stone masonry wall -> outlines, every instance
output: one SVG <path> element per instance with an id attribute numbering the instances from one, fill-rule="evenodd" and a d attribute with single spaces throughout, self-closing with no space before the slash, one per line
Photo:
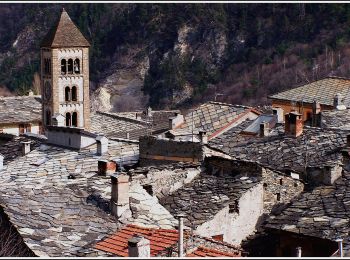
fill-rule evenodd
<path id="1" fill-rule="evenodd" d="M 140 138 L 139 142 L 140 152 L 140 165 L 148 165 L 148 161 L 154 161 L 159 160 L 165 162 L 172 162 L 176 161 L 189 162 L 198 162 L 203 160 L 203 153 L 202 144 L 194 142 L 186 141 L 177 141 L 165 139 L 158 139 L 153 136 L 144 136 Z"/>
<path id="2" fill-rule="evenodd" d="M 290 202 L 292 198 L 298 196 L 304 189 L 304 184 L 299 180 L 291 178 L 291 177 L 280 174 L 269 169 L 263 168 L 262 170 L 262 174 L 264 189 L 264 213 L 270 213 L 274 208 L 274 210 L 286 203 Z"/>

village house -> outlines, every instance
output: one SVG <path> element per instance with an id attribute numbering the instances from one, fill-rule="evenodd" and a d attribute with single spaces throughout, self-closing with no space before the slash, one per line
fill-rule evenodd
<path id="1" fill-rule="evenodd" d="M 17 136 L 24 133 L 42 134 L 41 113 L 41 96 L 29 95 L 31 96 L 0 97 L 0 133 L 11 134 Z"/>
<path id="2" fill-rule="evenodd" d="M 350 79 L 338 77 L 330 76 L 319 80 L 275 94 L 268 96 L 272 103 L 272 107 L 283 109 L 284 113 L 289 113 L 294 110 L 301 114 L 304 121 L 308 121 L 312 120 L 314 101 L 318 104 L 320 111 L 331 110 L 337 108 L 344 109 L 350 107 Z"/>

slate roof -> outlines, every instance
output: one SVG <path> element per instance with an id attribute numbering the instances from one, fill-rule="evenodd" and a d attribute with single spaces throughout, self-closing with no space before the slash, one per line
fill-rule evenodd
<path id="1" fill-rule="evenodd" d="M 41 113 L 42 109 L 41 100 L 41 96 L 17 96 L 13 97 L 0 97 L 0 125 L 5 124 L 17 123 L 21 123 L 40 122 L 42 115 Z"/>
<path id="2" fill-rule="evenodd" d="M 304 235 L 327 239 L 334 241 L 338 236 L 344 239 L 343 245 L 346 256 L 350 256 L 350 241 L 349 237 L 350 227 L 350 221 L 349 217 L 350 211 L 350 174 L 347 170 L 343 172 L 343 177 L 338 179 L 332 186 L 319 186 L 310 191 L 302 193 L 292 204 L 278 215 L 270 217 L 264 227 L 268 228 L 286 231 Z"/>
<path id="3" fill-rule="evenodd" d="M 269 96 L 269 98 L 278 100 L 295 101 L 302 101 L 302 99 L 304 103 L 313 103 L 314 100 L 318 101 L 320 104 L 325 105 L 333 106 L 333 102 L 334 96 L 338 93 L 342 94 L 344 101 L 343 101 L 345 106 L 348 107 L 350 106 L 350 79 L 335 77 L 326 77 L 326 78 L 319 80 L 288 90 Z"/>
<path id="4" fill-rule="evenodd" d="M 140 235 L 150 240 L 151 257 L 162 256 L 177 256 L 176 251 L 178 240 L 178 231 L 173 229 L 146 228 L 135 225 L 129 224 L 112 234 L 101 241 L 95 244 L 94 248 L 108 253 L 112 256 L 128 257 L 128 240 L 135 234 Z M 215 256 L 219 257 L 230 256 L 232 257 L 241 255 L 241 249 L 227 243 L 213 240 L 208 238 L 202 237 L 196 235 L 191 237 L 190 233 L 185 230 L 184 233 L 184 243 L 185 249 L 188 249 L 192 252 L 185 256 L 191 257 L 202 256 Z M 204 245 L 206 246 L 198 246 L 198 244 Z"/>
<path id="5" fill-rule="evenodd" d="M 304 172 L 305 165 L 310 167 L 329 166 L 333 166 L 341 161 L 342 157 L 340 152 L 341 148 L 345 146 L 347 131 L 317 128 L 304 126 L 304 130 L 302 135 L 296 138 L 284 134 L 284 126 L 275 127 L 271 132 L 270 136 L 258 138 L 246 138 L 238 133 L 240 131 L 234 128 L 226 132 L 222 135 L 210 141 L 209 146 L 220 150 L 236 159 L 257 162 L 265 166 L 271 167 L 279 171 L 291 170 L 295 172 Z"/>
<path id="6" fill-rule="evenodd" d="M 193 111 L 193 118 L 192 116 L 192 112 L 188 113 L 184 118 L 185 122 L 175 129 L 183 130 L 187 130 L 191 134 L 193 124 L 194 129 L 198 129 L 205 130 L 210 138 L 212 138 L 219 132 L 223 130 L 242 116 L 252 111 L 258 114 L 260 113 L 250 107 L 240 105 L 236 105 L 228 104 L 217 102 L 209 102 L 201 105 Z"/>
<path id="7" fill-rule="evenodd" d="M 221 177 L 209 175 L 202 173 L 196 177 L 189 183 L 185 185 L 168 196 L 160 199 L 159 202 L 170 211 L 172 215 L 176 215 L 180 213 L 186 215 L 184 222 L 186 226 L 194 228 L 210 220 L 221 210 L 238 199 L 251 188 L 260 182 L 260 178 L 250 177 L 243 177 L 239 176 L 231 177 Z"/>
<path id="8" fill-rule="evenodd" d="M 122 138 L 126 139 L 127 132 L 129 134 L 129 139 L 138 140 L 141 135 L 146 135 L 150 128 L 146 123 L 135 119 L 131 119 L 126 117 L 122 117 L 115 114 L 99 112 L 91 114 L 90 119 L 91 117 L 91 132 L 95 132 L 104 134 L 108 137 Z"/>
<path id="9" fill-rule="evenodd" d="M 56 24 L 55 24 L 44 38 L 40 46 L 43 47 L 55 48 L 66 47 L 89 47 L 90 45 L 89 43 L 76 26 L 71 19 L 65 9 L 63 9 L 60 18 Z"/>
<path id="10" fill-rule="evenodd" d="M 102 156 L 96 156 L 96 144 L 86 149 L 79 151 L 49 145 L 42 143 L 28 154 L 6 164 L 0 174 L 0 205 L 8 216 L 10 221 L 17 229 L 26 244 L 38 256 L 72 256 L 77 255 L 79 250 L 85 245 L 99 239 L 117 229 L 118 221 L 100 207 L 96 207 L 88 198 L 99 183 L 87 181 L 93 176 L 97 174 L 97 160 L 102 159 L 112 160 L 138 152 L 138 145 L 123 143 L 123 149 L 121 149 L 122 143 L 110 140 L 108 153 Z"/>
<path id="11" fill-rule="evenodd" d="M 338 110 L 322 111 L 321 114 L 321 127 L 330 128 L 349 130 L 350 130 L 350 109 L 345 109 L 347 110 Z"/>

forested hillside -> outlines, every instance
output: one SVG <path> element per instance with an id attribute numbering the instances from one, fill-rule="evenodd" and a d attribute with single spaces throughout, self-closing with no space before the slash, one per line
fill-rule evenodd
<path id="1" fill-rule="evenodd" d="M 267 103 L 266 95 L 331 74 L 338 76 L 350 76 L 350 4 L 344 4 L 196 4 L 0 4 L 0 94 L 24 94 L 30 88 L 39 90 L 39 43 L 58 18 L 62 7 L 66 9 L 72 19 L 92 44 L 90 64 L 92 105 L 94 109 L 111 110 L 125 110 L 138 109 L 150 104 L 154 108 L 180 108 L 208 100 L 256 105 Z"/>

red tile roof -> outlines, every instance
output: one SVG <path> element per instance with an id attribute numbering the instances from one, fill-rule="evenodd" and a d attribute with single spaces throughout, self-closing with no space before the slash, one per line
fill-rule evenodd
<path id="1" fill-rule="evenodd" d="M 128 240 L 135 234 L 141 235 L 151 241 L 150 242 L 151 256 L 156 256 L 167 248 L 176 245 L 178 240 L 178 233 L 176 230 L 162 229 L 147 228 L 136 226 L 137 225 L 128 224 L 128 225 L 114 234 L 108 237 L 102 241 L 97 243 L 94 247 L 97 249 L 119 256 L 128 256 Z"/>
<path id="2" fill-rule="evenodd" d="M 190 257 L 239 257 L 241 256 L 240 253 L 233 253 L 225 252 L 213 249 L 200 246 L 197 249 L 190 253 L 185 256 Z"/>

